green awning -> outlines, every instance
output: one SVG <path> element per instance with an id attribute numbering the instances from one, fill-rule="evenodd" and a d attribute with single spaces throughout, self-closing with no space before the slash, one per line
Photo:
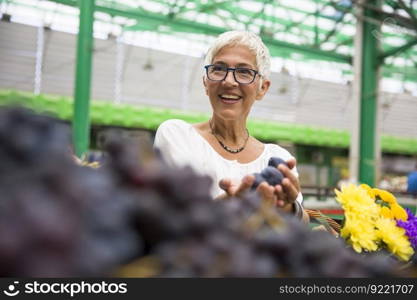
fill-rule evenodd
<path id="1" fill-rule="evenodd" d="M 120 104 L 104 101 L 91 101 L 91 122 L 95 125 L 115 126 L 129 128 L 156 130 L 160 123 L 169 119 L 181 119 L 191 123 L 201 122 L 206 120 L 211 116 L 208 114 L 188 112 L 170 109 L 164 109 L 155 107 Z M 253 136 L 264 141 L 274 141 L 291 142 L 297 144 L 331 147 L 348 148 L 350 136 L 349 131 L 310 126 L 249 119 L 248 128 Z M 27 107 L 36 111 L 50 114 L 64 120 L 71 121 L 73 112 L 72 98 L 68 97 L 47 95 L 35 95 L 31 93 L 17 91 L 3 90 L 0 94 L 0 105 L 19 105 Z M 381 142 L 382 152 L 405 154 L 417 154 L 417 139 L 383 135 Z"/>

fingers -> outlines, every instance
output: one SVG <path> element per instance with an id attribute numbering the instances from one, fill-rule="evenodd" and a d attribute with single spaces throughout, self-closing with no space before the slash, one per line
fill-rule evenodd
<path id="1" fill-rule="evenodd" d="M 290 183 L 292 183 L 296 188 L 298 190 L 300 189 L 299 185 L 299 181 L 295 174 L 291 171 L 291 169 L 283 164 L 281 164 L 278 166 L 278 170 L 281 171 L 285 178 L 289 179 Z"/>
<path id="2" fill-rule="evenodd" d="M 236 196 L 240 196 L 247 192 L 250 189 L 253 184 L 255 180 L 255 176 L 251 175 L 247 175 L 242 179 L 241 183 L 237 189 L 235 193 Z"/>
<path id="3" fill-rule="evenodd" d="M 285 211 L 292 211 L 293 204 L 296 200 L 300 190 L 300 186 L 298 178 L 291 170 L 295 167 L 296 161 L 294 158 L 287 161 L 288 166 L 284 164 L 280 164 L 277 168 L 282 173 L 284 177 L 281 183 L 275 186 L 271 186 L 266 182 L 261 183 L 256 190 L 263 199 L 266 199 Z M 219 181 L 219 187 L 226 192 L 225 196 L 228 197 L 235 196 L 239 197 L 244 195 L 248 191 L 250 190 L 255 180 L 255 176 L 251 175 L 247 175 L 240 181 L 232 181 L 232 179 L 226 178 Z"/>
<path id="4" fill-rule="evenodd" d="M 288 203 L 293 203 L 296 199 L 298 195 L 299 191 L 299 190 L 288 178 L 284 178 L 282 182 L 282 186 L 284 190 L 287 197 L 287 199 L 286 199 Z"/>
<path id="5" fill-rule="evenodd" d="M 241 181 L 240 183 L 235 182 L 231 179 L 227 178 L 221 179 L 219 182 L 219 187 L 225 191 L 228 197 L 229 196 L 241 196 L 249 190 L 253 184 L 256 178 L 252 175 L 246 175 Z"/>
<path id="6" fill-rule="evenodd" d="M 276 204 L 278 207 L 282 207 L 285 206 L 286 202 L 286 198 L 287 198 L 284 191 L 282 186 L 280 185 L 276 185 L 274 188 L 274 193 L 277 198 Z"/>
<path id="7" fill-rule="evenodd" d="M 256 190 L 260 195 L 263 200 L 272 201 L 272 202 L 276 203 L 275 187 L 271 186 L 266 182 L 262 182 L 257 188 Z"/>
<path id="8" fill-rule="evenodd" d="M 296 159 L 295 158 L 291 158 L 285 162 L 287 163 L 289 169 L 293 169 L 295 167 L 296 163 Z"/>
<path id="9" fill-rule="evenodd" d="M 226 192 L 227 192 L 229 188 L 230 188 L 232 184 L 231 179 L 226 178 L 219 180 L 219 187 L 225 191 Z"/>
<path id="10" fill-rule="evenodd" d="M 277 206 L 282 208 L 287 207 L 291 207 L 287 204 L 292 204 L 296 199 L 298 195 L 300 190 L 300 186 L 299 181 L 295 174 L 290 170 L 295 167 L 295 163 L 296 163 L 295 159 L 291 159 L 287 161 L 289 167 L 284 164 L 280 164 L 277 169 L 284 175 L 284 179 L 282 180 L 281 185 L 277 185 L 275 188 L 275 193 L 277 197 Z"/>
<path id="11" fill-rule="evenodd" d="M 219 187 L 225 191 L 226 195 L 227 196 L 231 196 L 235 195 L 237 188 L 236 186 L 231 179 L 227 178 L 226 178 L 219 180 Z"/>
<path id="12" fill-rule="evenodd" d="M 294 212 L 293 211 L 293 204 L 295 200 L 296 202 L 296 196 L 293 195 L 297 195 L 296 189 L 294 187 L 289 181 L 288 179 L 284 179 L 282 183 L 282 185 L 279 185 L 275 186 L 275 196 L 276 194 L 278 198 L 276 201 L 276 205 L 279 209 L 288 213 Z M 288 192 L 287 184 L 291 185 L 290 190 L 292 189 L 292 191 Z"/>

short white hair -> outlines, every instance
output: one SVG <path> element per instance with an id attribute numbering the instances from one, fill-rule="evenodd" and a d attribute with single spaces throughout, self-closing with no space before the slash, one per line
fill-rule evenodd
<path id="1" fill-rule="evenodd" d="M 254 53 L 257 67 L 258 71 L 264 78 L 268 79 L 270 75 L 270 70 L 271 64 L 269 51 L 259 36 L 251 32 L 245 31 L 228 31 L 220 34 L 209 49 L 206 55 L 205 60 L 205 65 L 211 64 L 214 58 L 220 50 L 227 46 L 237 46 L 235 45 L 245 46 Z"/>

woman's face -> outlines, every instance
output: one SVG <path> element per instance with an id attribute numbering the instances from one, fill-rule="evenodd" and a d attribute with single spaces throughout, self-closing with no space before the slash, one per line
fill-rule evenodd
<path id="1" fill-rule="evenodd" d="M 233 76 L 233 72 L 229 71 L 224 81 L 212 81 L 204 77 L 203 81 L 206 93 L 210 100 L 214 113 L 226 120 L 233 120 L 247 117 L 255 100 L 261 100 L 269 88 L 270 81 L 263 79 L 261 86 L 258 74 L 255 80 L 250 84 L 245 85 L 237 83 Z M 246 46 L 227 46 L 221 49 L 213 58 L 212 64 L 219 64 L 234 68 L 239 67 L 243 67 L 257 70 L 255 55 Z"/>

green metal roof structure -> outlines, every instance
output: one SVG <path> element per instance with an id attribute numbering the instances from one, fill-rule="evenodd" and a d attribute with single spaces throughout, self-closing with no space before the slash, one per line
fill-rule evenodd
<path id="1" fill-rule="evenodd" d="M 270 49 L 272 56 L 286 58 L 297 61 L 322 60 L 350 64 L 354 53 L 354 37 L 357 18 L 363 18 L 366 22 L 381 26 L 381 32 L 372 33 L 381 43 L 378 58 L 384 62 L 382 76 L 408 81 L 417 82 L 417 1 L 395 0 L 378 0 L 381 5 L 372 4 L 372 1 L 346 0 L 237 0 L 233 1 L 215 0 L 96 0 L 94 5 L 95 21 L 113 24 L 120 27 L 122 31 L 151 31 L 166 35 L 173 35 L 191 40 L 207 40 L 208 35 L 214 36 L 228 30 L 248 30 L 258 33 Z M 59 18 L 60 14 L 72 14 L 65 8 L 70 7 L 78 8 L 79 3 L 91 1 L 65 0 L 35 1 L 19 0 L 0 0 L 4 5 L 30 6 L 44 12 L 51 9 Z M 357 12 L 360 7 L 374 11 L 376 16 L 361 17 Z M 59 4 L 52 9 L 44 7 L 45 1 Z M 78 10 L 73 10 L 74 18 L 78 18 Z M 111 16 L 107 18 L 102 15 Z"/>
<path id="2" fill-rule="evenodd" d="M 169 119 L 181 119 L 191 123 L 195 123 L 205 121 L 209 118 L 209 114 L 197 114 L 188 112 L 165 109 L 159 109 L 152 107 L 137 106 L 101 101 L 91 101 L 91 120 L 93 124 L 98 125 L 117 126 L 129 128 L 139 128 L 151 130 L 156 130 L 160 123 Z M 307 145 L 349 148 L 350 135 L 348 131 L 306 126 L 282 124 L 274 122 L 269 122 L 251 119 L 249 122 L 248 127 L 252 135 L 261 140 L 266 141 L 285 141 Z M 34 110 L 39 112 L 46 113 L 67 121 L 71 121 L 74 115 L 72 99 L 67 97 L 47 95 L 36 95 L 24 92 L 0 90 L 0 106 L 11 105 L 20 105 Z M 381 137 L 382 150 L 386 152 L 404 154 L 417 154 L 417 139 L 402 138 L 385 135 Z"/>

